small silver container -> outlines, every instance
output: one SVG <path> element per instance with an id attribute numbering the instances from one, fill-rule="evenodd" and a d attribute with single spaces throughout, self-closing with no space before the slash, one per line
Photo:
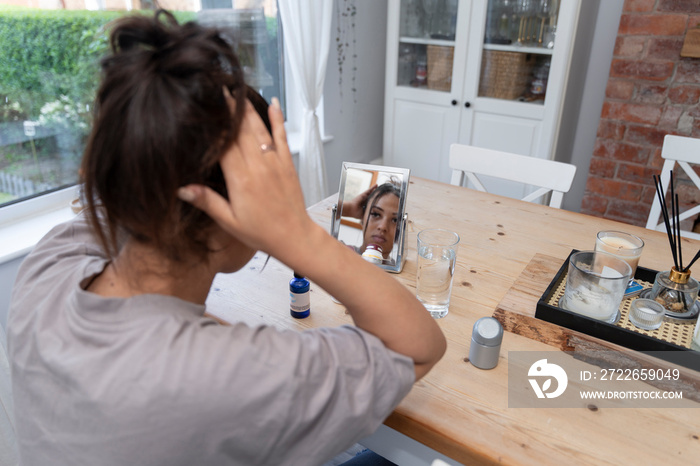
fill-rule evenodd
<path id="1" fill-rule="evenodd" d="M 476 367 L 482 369 L 494 369 L 498 363 L 501 344 L 503 336 L 503 329 L 499 321 L 492 317 L 483 317 L 476 321 L 473 328 L 469 356 L 470 362 Z"/>

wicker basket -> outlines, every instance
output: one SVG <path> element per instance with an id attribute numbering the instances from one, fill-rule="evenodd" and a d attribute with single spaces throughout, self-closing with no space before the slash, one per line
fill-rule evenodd
<path id="1" fill-rule="evenodd" d="M 454 47 L 445 46 L 427 45 L 427 87 L 434 90 L 447 91 L 451 91 L 453 61 Z"/>
<path id="2" fill-rule="evenodd" d="M 483 50 L 481 73 L 479 84 L 479 96 L 511 100 L 516 99 L 524 95 L 531 80 L 531 74 L 536 61 L 535 55 L 523 53 L 489 50 Z"/>

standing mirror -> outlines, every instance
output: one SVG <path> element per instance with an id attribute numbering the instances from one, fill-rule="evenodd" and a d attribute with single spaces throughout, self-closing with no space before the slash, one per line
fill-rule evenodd
<path id="1" fill-rule="evenodd" d="M 388 271 L 398 273 L 402 270 L 405 260 L 405 239 L 407 216 L 405 209 L 410 170 L 406 169 L 356 163 L 344 162 L 341 173 L 338 202 L 333 209 L 333 218 L 331 224 L 331 234 L 336 238 L 360 254 L 366 251 L 368 246 L 375 251 L 377 265 Z"/>

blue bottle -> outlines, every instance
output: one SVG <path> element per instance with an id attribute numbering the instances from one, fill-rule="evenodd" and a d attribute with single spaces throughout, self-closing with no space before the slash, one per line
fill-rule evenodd
<path id="1" fill-rule="evenodd" d="M 294 272 L 294 278 L 289 282 L 290 294 L 290 312 L 292 317 L 300 319 L 308 317 L 310 313 L 310 282 L 304 277 Z"/>

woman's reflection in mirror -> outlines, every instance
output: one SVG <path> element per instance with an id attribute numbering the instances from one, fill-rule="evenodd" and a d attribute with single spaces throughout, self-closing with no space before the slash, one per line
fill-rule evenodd
<path id="1" fill-rule="evenodd" d="M 385 264 L 394 262 L 391 256 L 396 236 L 396 229 L 398 221 L 401 190 L 398 181 L 393 179 L 378 186 L 374 185 L 344 205 L 343 215 L 361 219 L 362 231 L 362 245 L 354 249 L 359 253 L 363 253 L 369 244 L 376 244 L 381 248 Z"/>

